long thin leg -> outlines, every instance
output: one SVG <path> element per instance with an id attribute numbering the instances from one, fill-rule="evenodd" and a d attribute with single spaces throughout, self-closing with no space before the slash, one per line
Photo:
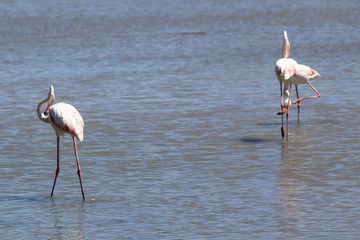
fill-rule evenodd
<path id="1" fill-rule="evenodd" d="M 300 121 L 300 102 L 299 100 L 297 107 L 298 105 L 298 124 Z M 299 98 L 298 88 L 296 84 L 295 86 L 297 97 L 298 100 Z"/>
<path id="2" fill-rule="evenodd" d="M 312 96 L 296 99 L 296 100 L 291 103 L 294 104 L 301 101 L 305 99 L 316 98 L 318 98 L 322 95 L 309 83 L 311 82 L 307 82 L 308 84 L 317 94 L 316 96 Z"/>
<path id="3" fill-rule="evenodd" d="M 284 138 L 284 126 L 283 113 L 281 116 L 281 130 L 282 138 Z"/>
<path id="4" fill-rule="evenodd" d="M 85 197 L 83 187 L 81 174 L 81 170 L 79 161 L 78 156 L 76 144 L 76 140 L 74 136 L 73 139 L 73 141 L 75 154 L 77 165 L 77 169 L 78 167 L 77 173 L 79 177 L 80 184 L 83 198 L 83 201 L 85 201 Z"/>
<path id="5" fill-rule="evenodd" d="M 288 140 L 288 130 L 289 126 L 288 128 L 289 122 L 289 116 L 290 104 L 287 105 L 286 119 L 287 117 L 286 128 L 286 140 Z M 291 93 L 292 85 L 290 84 L 289 95 L 288 97 L 290 101 L 291 98 Z"/>
<path id="6" fill-rule="evenodd" d="M 282 86 L 282 82 L 280 82 L 280 86 L 281 100 L 281 107 L 282 109 L 284 105 L 283 102 L 283 97 Z"/>
<path id="7" fill-rule="evenodd" d="M 57 168 L 55 172 L 55 177 L 52 189 L 51 196 L 52 198 L 53 196 L 53 194 L 56 182 L 59 172 L 59 144 L 60 138 L 61 137 L 57 136 Z"/>
<path id="8" fill-rule="evenodd" d="M 283 105 L 284 107 L 283 102 L 283 97 L 282 88 L 282 84 L 280 81 L 280 85 L 281 99 L 281 110 L 283 110 Z M 283 118 L 283 114 L 281 114 L 281 123 L 282 121 L 281 130 L 282 138 L 284 138 L 284 129 Z"/>

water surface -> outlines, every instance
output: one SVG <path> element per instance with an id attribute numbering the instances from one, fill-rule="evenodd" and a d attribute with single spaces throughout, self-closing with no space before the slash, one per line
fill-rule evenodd
<path id="1" fill-rule="evenodd" d="M 359 179 L 359 88 L 359 31 L 358 24 L 359 6 L 357 1 L 327 1 L 304 1 L 285 4 L 281 1 L 126 1 L 75 1 L 47 2 L 34 0 L 25 2 L 0 2 L 1 86 L 0 150 L 1 154 L 0 230 L 4 239 L 303 239 L 359 239 L 360 184 Z M 274 73 L 274 63 L 281 56 L 282 32 L 287 30 L 291 46 L 291 57 L 317 70 L 322 75 L 312 83 L 322 94 L 321 98 L 302 101 L 301 120 L 298 125 L 296 105 L 290 110 L 289 141 L 281 141 L 279 110 L 279 85 Z M 55 86 L 56 101 L 70 103 L 78 109 L 85 121 L 85 139 L 78 147 L 87 202 L 82 202 L 70 136 L 61 139 L 60 172 L 53 199 L 49 198 L 56 165 L 56 137 L 52 127 L 37 120 L 36 109 L 38 102 L 46 97 L 50 84 Z M 308 86 L 300 86 L 300 96 L 314 94 Z"/>

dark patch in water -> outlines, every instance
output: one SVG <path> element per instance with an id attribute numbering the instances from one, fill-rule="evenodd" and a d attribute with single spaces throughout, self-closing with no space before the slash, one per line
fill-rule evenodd
<path id="1" fill-rule="evenodd" d="M 267 123 L 260 123 L 256 125 L 263 126 L 281 126 L 281 121 L 277 122 Z M 297 122 L 289 122 L 289 125 L 298 124 Z M 286 119 L 284 122 L 284 126 L 286 126 Z"/>
<path id="2" fill-rule="evenodd" d="M 186 35 L 206 35 L 206 32 L 198 31 L 200 32 L 178 32 L 177 34 L 185 36 Z"/>
<path id="3" fill-rule="evenodd" d="M 259 138 L 241 138 L 240 140 L 241 142 L 250 143 L 260 143 L 268 141 L 268 140 L 263 139 Z"/>
<path id="4" fill-rule="evenodd" d="M 281 122 L 273 122 L 271 123 L 260 123 L 257 125 L 264 126 L 274 126 L 281 125 Z"/>
<path id="5" fill-rule="evenodd" d="M 6 196 L 0 199 L 3 199 L 1 200 L 14 201 L 31 202 L 46 202 L 46 200 L 44 199 L 33 198 L 29 197 L 13 196 Z"/>

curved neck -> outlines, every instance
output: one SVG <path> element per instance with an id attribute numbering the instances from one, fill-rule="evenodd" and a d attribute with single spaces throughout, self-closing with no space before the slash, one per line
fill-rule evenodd
<path id="1" fill-rule="evenodd" d="M 289 40 L 288 41 L 286 30 L 284 33 L 283 41 L 282 56 L 284 58 L 289 58 L 290 45 Z"/>
<path id="2" fill-rule="evenodd" d="M 49 102 L 49 99 L 48 98 L 43 100 L 38 104 L 37 111 L 37 112 L 39 119 L 45 122 L 49 123 L 50 121 L 49 114 L 45 115 L 43 111 L 43 108 L 45 104 Z M 46 110 L 48 113 L 48 110 L 50 106 L 50 104 L 49 104 Z"/>
<path id="3" fill-rule="evenodd" d="M 48 94 L 48 97 L 40 102 L 38 105 L 37 110 L 37 112 L 39 119 L 45 122 L 50 123 L 49 110 L 50 106 L 52 105 L 55 100 L 55 97 L 54 90 L 53 86 L 50 86 L 50 90 Z M 48 105 L 45 111 L 46 112 L 43 112 L 43 108 L 46 103 L 48 103 Z"/>

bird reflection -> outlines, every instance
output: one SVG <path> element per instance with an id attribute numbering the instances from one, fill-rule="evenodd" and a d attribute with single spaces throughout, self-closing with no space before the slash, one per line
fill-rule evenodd
<path id="1" fill-rule="evenodd" d="M 302 213 L 299 205 L 301 188 L 300 184 L 296 176 L 297 176 L 298 162 L 296 158 L 296 154 L 292 155 L 292 150 L 290 150 L 289 142 L 283 142 L 282 147 L 281 158 L 282 162 L 280 172 L 280 193 L 281 211 L 280 215 L 281 219 L 281 226 L 284 228 L 282 232 L 287 235 L 283 237 L 290 238 L 296 236 L 298 232 L 300 232 L 302 228 L 301 225 L 301 217 Z"/>
<path id="2" fill-rule="evenodd" d="M 76 205 L 72 204 L 68 204 L 64 202 L 61 204 L 57 204 L 53 199 L 50 207 L 50 211 L 54 218 L 54 230 L 55 228 L 54 236 L 48 238 L 55 239 L 86 239 L 84 227 L 84 223 L 85 215 L 86 211 L 84 203 L 80 203 Z M 69 219 L 73 219 L 75 221 L 69 221 Z M 70 213 L 72 216 L 68 216 Z"/>

